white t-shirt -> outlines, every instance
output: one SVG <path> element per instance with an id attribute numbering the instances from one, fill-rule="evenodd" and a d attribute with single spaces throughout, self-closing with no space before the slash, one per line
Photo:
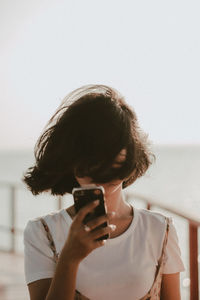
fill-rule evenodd
<path id="1" fill-rule="evenodd" d="M 163 215 L 159 213 L 141 209 L 134 208 L 134 217 L 131 224 L 125 232 L 119 236 L 108 240 L 104 246 L 96 249 L 92 252 L 80 263 L 77 275 L 76 289 L 91 300 L 119 300 L 124 299 L 128 300 L 138 299 L 144 296 L 148 292 L 152 285 L 154 280 L 157 263 L 161 255 L 162 247 L 165 234 L 165 219 Z M 25 276 L 27 284 L 36 280 L 53 277 L 56 265 L 53 259 L 53 253 L 49 246 L 49 242 L 42 224 L 38 218 L 28 221 L 24 232 Z M 57 252 L 60 253 L 65 243 L 72 220 L 65 208 L 62 210 L 43 216 L 48 225 L 55 243 Z M 167 247 L 166 248 L 166 262 L 163 273 L 168 274 L 184 271 L 184 266 L 181 257 L 181 255 L 176 231 L 171 219 L 169 230 Z"/>

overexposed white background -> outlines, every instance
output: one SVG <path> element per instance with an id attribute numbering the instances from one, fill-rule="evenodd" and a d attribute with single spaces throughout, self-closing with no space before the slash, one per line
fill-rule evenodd
<path id="1" fill-rule="evenodd" d="M 199 120 L 200 100 L 200 33 L 200 2 L 191 0 L 148 1 L 118 0 L 101 1 L 89 0 L 0 0 L 0 7 L 0 108 L 0 149 L 19 149 L 32 148 L 45 125 L 58 106 L 63 97 L 74 89 L 86 84 L 94 83 L 111 85 L 122 93 L 135 110 L 138 116 L 141 127 L 148 133 L 150 138 L 154 143 L 165 144 L 185 144 L 200 143 L 200 124 Z"/>

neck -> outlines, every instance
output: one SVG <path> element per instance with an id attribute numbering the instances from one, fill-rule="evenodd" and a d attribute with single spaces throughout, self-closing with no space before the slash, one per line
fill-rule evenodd
<path id="1" fill-rule="evenodd" d="M 111 194 L 107 195 L 105 193 L 105 202 L 107 207 L 107 211 L 109 212 L 113 211 L 116 213 L 116 217 L 119 218 L 123 218 L 130 217 L 132 214 L 132 207 L 125 201 L 124 196 L 122 191 L 122 187 L 120 187 L 120 188 Z"/>

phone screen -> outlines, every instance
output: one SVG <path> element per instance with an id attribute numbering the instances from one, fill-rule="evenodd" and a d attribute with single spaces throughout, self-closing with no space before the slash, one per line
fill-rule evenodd
<path id="1" fill-rule="evenodd" d="M 98 217 L 106 214 L 106 209 L 104 203 L 104 190 L 102 186 L 84 186 L 86 187 L 74 188 L 72 192 L 74 199 L 74 204 L 76 213 L 83 207 L 89 203 L 94 201 L 96 200 L 100 200 L 100 202 L 98 206 L 94 208 L 92 212 L 87 214 L 83 222 L 85 224 L 91 220 L 92 220 Z M 106 239 L 110 236 L 109 235 L 105 235 L 97 239 L 98 240 Z M 106 222 L 97 227 L 98 228 L 104 227 L 108 226 L 107 222 Z"/>

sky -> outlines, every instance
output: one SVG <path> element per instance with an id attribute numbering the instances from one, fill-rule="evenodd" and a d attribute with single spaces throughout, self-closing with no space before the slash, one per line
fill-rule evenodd
<path id="1" fill-rule="evenodd" d="M 57 108 L 63 98 L 71 91 L 85 84 L 104 84 L 112 86 L 121 92 L 136 112 L 141 127 L 148 135 L 153 144 L 200 144 L 200 123 L 199 119 L 200 103 L 200 17 L 200 1 L 173 0 L 165 1 L 103 0 L 99 1 L 93 0 L 0 0 L 0 7 L 0 109 L 0 150 L 32 149 L 37 139 L 48 121 Z"/>

